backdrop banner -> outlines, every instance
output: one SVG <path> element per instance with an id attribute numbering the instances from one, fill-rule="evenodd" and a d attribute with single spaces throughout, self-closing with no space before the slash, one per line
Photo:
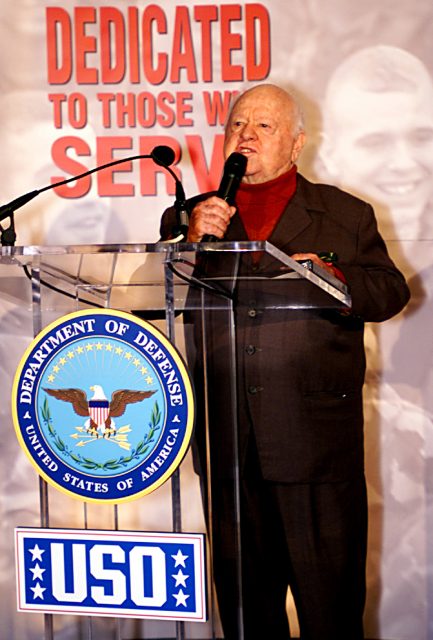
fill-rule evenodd
<path id="1" fill-rule="evenodd" d="M 413 297 L 403 313 L 383 325 L 368 325 L 366 339 L 369 370 L 365 392 L 366 466 L 369 496 L 368 596 L 365 617 L 366 637 L 384 640 L 433 640 L 433 533 L 433 328 L 433 178 L 433 6 L 430 0 L 381 0 L 269 0 L 265 3 L 222 1 L 215 3 L 167 0 L 159 4 L 136 1 L 109 3 L 99 0 L 3 0 L 0 7 L 0 176 L 0 204 L 116 159 L 148 154 L 156 145 L 168 145 L 176 152 L 173 168 L 189 197 L 218 186 L 222 169 L 223 126 L 232 96 L 256 83 L 273 82 L 293 91 L 304 107 L 308 140 L 298 168 L 308 179 L 336 184 L 372 203 L 391 254 L 408 279 Z M 122 164 L 40 194 L 15 212 L 17 244 L 68 244 L 158 241 L 161 212 L 175 201 L 174 177 L 148 158 Z M 15 439 L 10 401 L 14 372 L 33 335 L 31 315 L 16 306 L 12 296 L 0 299 L 0 411 L 2 431 L 0 454 L 0 615 L 4 637 L 31 640 L 42 637 L 43 615 L 17 612 L 14 589 L 14 528 L 39 526 L 38 478 Z M 160 508 L 165 486 L 153 494 L 119 507 L 121 529 L 170 529 Z M 53 527 L 83 527 L 81 504 L 50 488 Z M 186 525 L 189 531 L 204 531 L 198 484 L 188 456 L 181 468 L 191 496 Z M 56 623 L 56 639 L 79 638 L 85 625 L 80 617 L 63 616 Z M 105 504 L 88 508 L 89 527 L 100 529 L 113 526 Z M 124 637 L 152 637 L 157 623 L 124 622 Z M 117 638 L 112 620 L 99 620 L 93 638 Z M 203 622 L 198 637 L 212 633 Z"/>

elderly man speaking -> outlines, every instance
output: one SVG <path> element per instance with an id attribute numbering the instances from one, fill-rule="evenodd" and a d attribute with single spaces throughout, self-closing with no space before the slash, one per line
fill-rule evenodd
<path id="1" fill-rule="evenodd" d="M 266 240 L 296 260 L 308 258 L 347 283 L 353 302 L 349 313 L 331 309 L 261 309 L 260 297 L 278 266 L 269 255 L 242 253 L 237 272 L 236 299 L 251 300 L 256 314 L 246 305 L 235 306 L 240 496 L 243 634 L 247 640 L 258 637 L 275 640 L 291 637 L 284 604 L 289 584 L 293 593 L 303 640 L 361 640 L 363 636 L 367 511 L 364 472 L 362 395 L 365 367 L 363 338 L 364 322 L 381 322 L 400 312 L 410 297 L 404 278 L 392 262 L 377 227 L 372 206 L 332 186 L 311 183 L 297 172 L 296 161 L 306 141 L 301 110 L 292 96 L 278 86 L 263 84 L 246 91 L 235 101 L 226 126 L 224 156 L 237 152 L 247 157 L 247 168 L 232 206 L 214 194 L 204 194 L 189 201 L 189 242 L 200 242 L 208 236 L 228 240 Z M 212 535 L 214 575 L 225 638 L 235 640 L 240 637 L 235 591 L 236 550 L 233 545 L 235 521 L 229 496 L 234 478 L 226 453 L 230 435 L 227 346 L 228 336 L 217 312 L 210 311 L 206 331 L 206 371 L 211 392 L 208 403 L 211 474 Z M 200 392 L 203 342 L 197 315 L 190 314 L 196 341 L 190 363 Z M 211 277 L 225 272 L 226 254 L 213 252 L 199 266 Z M 196 430 L 197 464 L 203 463 L 204 417 L 199 413 Z M 175 225 L 173 209 L 168 209 L 161 220 L 161 236 L 167 239 Z M 324 251 L 339 259 L 331 263 L 321 260 Z M 291 281 L 278 279 L 279 288 L 292 287 Z M 243 276 L 255 273 L 257 285 Z"/>

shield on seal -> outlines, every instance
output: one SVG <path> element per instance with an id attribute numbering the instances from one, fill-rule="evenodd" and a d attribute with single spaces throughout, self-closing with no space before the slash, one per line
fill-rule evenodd
<path id="1" fill-rule="evenodd" d="M 94 400 L 90 399 L 88 404 L 89 408 L 89 414 L 92 420 L 99 426 L 104 426 L 110 412 L 109 403 L 108 399 L 98 400 Z"/>

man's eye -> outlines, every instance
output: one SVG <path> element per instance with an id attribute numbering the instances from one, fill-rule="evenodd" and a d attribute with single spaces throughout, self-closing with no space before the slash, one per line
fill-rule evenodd
<path id="1" fill-rule="evenodd" d="M 411 141 L 416 144 L 430 143 L 433 139 L 433 129 L 429 128 L 420 128 L 411 132 L 410 137 Z"/>
<path id="2" fill-rule="evenodd" d="M 380 147 L 384 147 L 389 141 L 388 137 L 382 133 L 371 133 L 373 134 L 366 135 L 358 139 L 357 144 L 358 147 L 362 147 L 367 149 L 371 149 Z"/>

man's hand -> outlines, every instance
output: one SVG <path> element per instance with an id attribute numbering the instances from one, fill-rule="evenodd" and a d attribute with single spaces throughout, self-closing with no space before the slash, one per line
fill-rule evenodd
<path id="1" fill-rule="evenodd" d="M 190 220 L 187 238 L 188 242 L 200 242 L 205 235 L 212 235 L 221 239 L 225 234 L 231 218 L 236 211 L 235 207 L 231 206 L 224 200 L 216 196 L 213 196 L 198 203 L 194 208 L 190 216 Z"/>
<path id="2" fill-rule="evenodd" d="M 337 273 L 337 269 L 336 269 L 329 263 L 324 262 L 317 254 L 311 253 L 296 253 L 291 256 L 291 258 L 297 261 L 310 260 L 323 269 L 332 275 L 339 277 Z"/>

